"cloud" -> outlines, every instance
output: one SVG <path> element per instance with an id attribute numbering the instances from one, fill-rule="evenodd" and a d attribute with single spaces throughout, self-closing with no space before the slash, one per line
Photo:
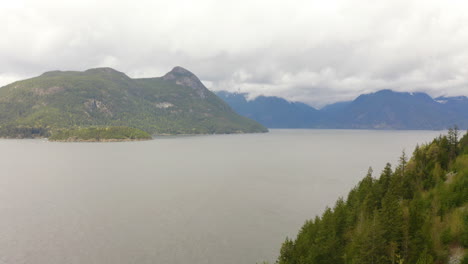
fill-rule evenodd
<path id="1" fill-rule="evenodd" d="M 113 67 L 134 77 L 160 76 L 178 64 L 194 72 L 212 89 L 248 92 L 253 96 L 260 94 L 282 96 L 290 100 L 303 101 L 318 107 L 331 102 L 352 99 L 361 93 L 387 88 L 402 91 L 422 91 L 433 95 L 468 95 L 468 14 L 468 3 L 464 1 L 409 0 L 377 1 L 368 0 L 302 1 L 259 0 L 221 1 L 210 0 L 190 1 L 105 1 L 62 1 L 54 0 L 32 1 L 2 0 L 0 7 L 0 85 L 55 69 L 78 70 L 103 66 Z"/>

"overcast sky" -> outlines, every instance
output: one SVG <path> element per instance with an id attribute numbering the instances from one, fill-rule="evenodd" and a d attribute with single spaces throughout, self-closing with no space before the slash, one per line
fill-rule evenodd
<path id="1" fill-rule="evenodd" d="M 214 0 L 181 1 L 177 0 L 151 1 L 83 0 L 75 1 L 53 0 L 28 1 L 14 0 L 0 0 L 0 86 L 23 78 L 35 76 L 49 70 L 83 70 L 95 67 L 108 66 L 124 72 L 133 77 L 150 77 L 162 75 L 176 65 L 184 67 L 195 73 L 211 90 L 225 90 L 246 92 L 254 96 L 261 94 L 281 96 L 289 100 L 302 101 L 318 107 L 331 102 L 354 99 L 357 95 L 387 88 L 402 91 L 423 91 L 433 96 L 446 95 L 468 95 L 468 1 L 397 0 L 379 1 L 372 0 L 320 1 L 307 0 L 303 1 L 247 0 L 226 1 Z"/>

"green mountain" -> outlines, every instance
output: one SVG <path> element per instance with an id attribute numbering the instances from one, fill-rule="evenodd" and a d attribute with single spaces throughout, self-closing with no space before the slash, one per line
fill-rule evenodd
<path id="1" fill-rule="evenodd" d="M 252 120 L 238 115 L 225 103 L 206 88 L 194 74 L 180 67 L 176 67 L 161 78 L 132 79 L 123 73 L 110 68 L 99 68 L 87 70 L 83 72 L 71 71 L 57 71 L 47 72 L 37 77 L 12 83 L 0 89 L 0 137 L 25 137 L 48 136 L 56 131 L 65 129 L 89 127 L 129 127 L 139 129 L 151 134 L 193 134 L 267 132 L 266 128 Z"/>
<path id="2" fill-rule="evenodd" d="M 468 264 L 468 133 L 459 141 L 456 129 L 450 129 L 448 136 L 440 136 L 427 145 L 416 147 L 410 161 L 403 152 L 397 167 L 393 170 L 388 163 L 378 178 L 373 178 L 371 168 L 366 177 L 348 194 L 347 199 L 340 198 L 332 208 L 327 208 L 323 214 L 305 222 L 295 240 L 286 239 L 281 248 L 278 264 L 330 264 L 391 264 L 395 263 L 422 264 L 448 263 Z"/>

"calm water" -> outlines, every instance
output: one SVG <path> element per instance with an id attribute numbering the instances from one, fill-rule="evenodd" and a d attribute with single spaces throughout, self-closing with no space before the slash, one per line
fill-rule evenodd
<path id="1" fill-rule="evenodd" d="M 377 175 L 388 160 L 395 163 L 404 148 L 410 154 L 416 143 L 425 143 L 441 133 L 436 131 L 283 130 L 274 130 L 267 134 L 173 137 L 144 142 L 106 143 L 53 143 L 40 140 L 0 140 L 0 264 L 27 264 L 75 264 L 218 263 L 253 263 L 263 260 L 275 260 L 285 236 L 294 236 L 305 220 L 322 212 L 326 205 L 332 205 L 338 196 L 346 194 L 365 174 L 370 165 Z"/>

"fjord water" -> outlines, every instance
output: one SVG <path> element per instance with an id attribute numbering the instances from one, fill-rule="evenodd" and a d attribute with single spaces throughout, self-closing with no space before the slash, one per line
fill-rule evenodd
<path id="1" fill-rule="evenodd" d="M 293 237 L 306 219 L 321 213 L 327 205 L 331 206 L 338 197 L 346 194 L 366 173 L 369 166 L 374 167 L 374 175 L 378 175 L 386 162 L 395 163 L 404 148 L 409 155 L 416 144 L 428 142 L 442 132 L 435 131 L 298 130 L 273 130 L 266 134 L 225 135 L 157 138 L 151 141 L 115 143 L 54 143 L 41 140 L 0 140 L 0 263 L 14 264 L 29 263 L 42 264 L 145 263 L 252 263 L 275 259 L 286 236 Z"/>

